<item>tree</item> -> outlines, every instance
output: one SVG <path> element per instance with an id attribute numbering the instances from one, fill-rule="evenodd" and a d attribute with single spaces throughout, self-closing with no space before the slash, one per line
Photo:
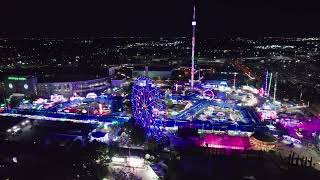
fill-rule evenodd
<path id="1" fill-rule="evenodd" d="M 149 138 L 148 141 L 147 146 L 149 151 L 150 150 L 152 152 L 154 152 L 158 150 L 159 149 L 159 145 L 155 139 L 153 138 Z"/>
<path id="2" fill-rule="evenodd" d="M 172 108 L 173 107 L 173 103 L 171 99 L 167 99 L 166 102 L 165 100 L 167 108 Z"/>
<path id="3" fill-rule="evenodd" d="M 128 122 L 123 125 L 125 126 L 123 126 L 126 132 L 127 133 L 128 133 L 130 138 L 131 138 L 133 144 L 141 144 L 145 143 L 146 139 L 146 133 L 144 128 L 136 124 L 135 123 L 133 118 L 128 121 Z"/>

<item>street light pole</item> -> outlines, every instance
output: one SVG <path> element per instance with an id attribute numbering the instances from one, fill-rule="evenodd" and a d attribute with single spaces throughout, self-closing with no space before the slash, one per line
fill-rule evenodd
<path id="1" fill-rule="evenodd" d="M 276 95 L 277 85 L 278 73 L 277 71 L 275 75 L 275 79 L 274 92 L 273 99 L 273 103 L 275 103 Z"/>

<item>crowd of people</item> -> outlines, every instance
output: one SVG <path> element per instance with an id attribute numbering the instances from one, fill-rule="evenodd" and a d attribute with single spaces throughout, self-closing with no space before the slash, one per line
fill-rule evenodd
<path id="1" fill-rule="evenodd" d="M 117 171 L 113 171 L 112 173 L 112 176 L 114 180 L 129 180 L 127 179 L 134 180 L 142 180 L 142 178 L 137 176 L 131 172 L 125 172 L 121 170 Z"/>

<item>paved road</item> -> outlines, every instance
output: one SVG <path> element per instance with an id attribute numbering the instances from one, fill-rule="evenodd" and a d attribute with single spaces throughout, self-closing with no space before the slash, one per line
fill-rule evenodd
<path id="1" fill-rule="evenodd" d="M 91 123 L 96 124 L 94 123 L 108 122 L 112 123 L 113 122 L 117 122 L 121 123 L 129 121 L 129 117 L 125 116 L 98 116 L 88 115 L 68 114 L 58 114 L 60 113 L 53 114 L 55 113 L 38 114 L 36 113 L 31 115 L 27 113 L 22 114 L 18 113 L 0 113 L 0 116 L 4 116 L 21 117 L 25 117 L 30 119 L 41 120 L 60 121 L 69 121 L 79 123 Z"/>

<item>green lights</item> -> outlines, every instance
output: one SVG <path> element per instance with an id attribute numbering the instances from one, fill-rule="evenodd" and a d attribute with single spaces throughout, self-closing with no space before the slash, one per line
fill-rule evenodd
<path id="1" fill-rule="evenodd" d="M 120 124 L 116 121 L 112 121 L 112 125 L 117 125 Z"/>
<path id="2" fill-rule="evenodd" d="M 28 79 L 24 77 L 10 76 L 9 75 L 8 80 L 21 81 L 27 80 Z"/>

